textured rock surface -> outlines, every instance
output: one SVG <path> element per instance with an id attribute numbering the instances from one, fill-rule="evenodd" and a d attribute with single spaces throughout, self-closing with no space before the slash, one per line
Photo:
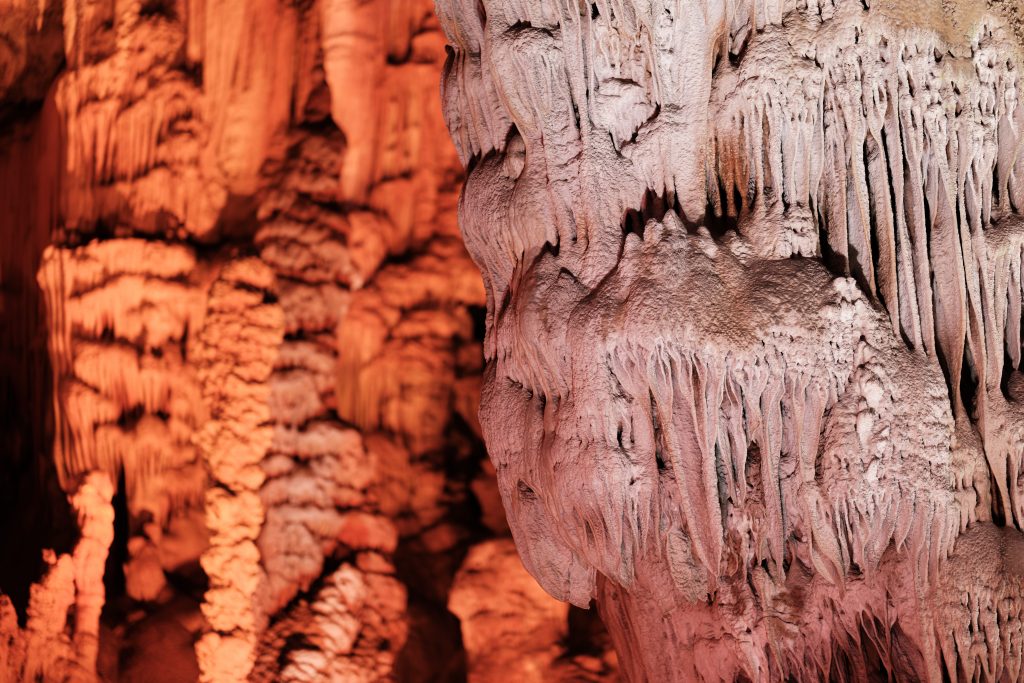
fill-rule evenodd
<path id="1" fill-rule="evenodd" d="M 484 683 L 511 680 L 534 683 L 558 680 L 577 681 L 616 681 L 614 655 L 610 652 L 571 653 L 569 605 L 555 600 L 544 591 L 523 568 L 512 539 L 484 541 L 470 550 L 456 578 L 449 600 L 449 607 L 459 619 L 469 662 L 468 679 L 471 683 Z"/>
<path id="2" fill-rule="evenodd" d="M 53 364 L 56 423 L 55 458 L 63 486 L 85 471 L 102 470 L 114 477 L 123 476 L 131 525 L 126 592 L 140 600 L 153 600 L 166 585 L 156 548 L 172 515 L 201 504 L 205 478 L 203 465 L 193 443 L 193 432 L 206 420 L 199 384 L 189 362 L 188 331 L 202 328 L 204 313 L 202 274 L 190 247 L 131 239 L 96 241 L 76 249 L 49 248 L 44 254 L 38 278 L 47 303 L 50 355 Z"/>
<path id="3" fill-rule="evenodd" d="M 508 530 L 492 478 L 485 469 L 478 413 L 485 288 L 460 240 L 456 210 L 463 171 L 445 128 L 437 84 L 447 52 L 430 0 L 263 0 L 240 2 L 214 0 L 0 0 L 0 375 L 6 391 L 0 392 L 0 542 L 13 560 L 0 562 L 0 637 L 11 664 L 0 679 L 91 677 L 121 681 L 334 680 L 463 681 L 468 660 L 457 619 L 446 607 L 454 578 L 469 547 Z M 92 476 L 108 476 L 112 535 L 105 567 L 92 536 L 94 525 L 66 495 Z"/>
<path id="4" fill-rule="evenodd" d="M 459 215 L 467 246 L 483 273 L 489 299 L 481 421 L 513 533 L 527 568 L 551 595 L 584 606 L 597 599 L 629 680 L 862 680 L 879 676 L 925 680 L 1011 680 L 1020 676 L 1020 638 L 1015 626 L 1022 514 L 1020 413 L 1022 208 L 1019 16 L 1010 3 L 797 1 L 567 3 L 439 0 L 437 10 L 453 47 L 443 80 L 446 118 L 468 175 Z M 973 557 L 987 557 L 1006 574 L 981 573 Z"/>
<path id="5" fill-rule="evenodd" d="M 244 259 L 226 265 L 210 290 L 206 322 L 202 328 L 195 358 L 204 398 L 212 416 L 197 437 L 209 469 L 210 487 L 206 489 L 205 509 L 211 544 L 200 560 L 209 582 L 202 609 L 211 630 L 196 644 L 202 681 L 246 680 L 255 658 L 255 648 L 269 617 L 260 602 L 260 586 L 267 580 L 256 543 L 264 522 L 265 511 L 259 493 L 265 477 L 260 465 L 270 449 L 273 433 L 271 425 L 271 374 L 283 334 L 283 315 L 278 305 L 265 301 L 273 283 L 273 271 L 257 259 Z"/>
<path id="6" fill-rule="evenodd" d="M 58 555 L 50 551 L 43 555 L 48 568 L 41 582 L 32 586 L 24 628 L 19 627 L 17 614 L 7 596 L 0 596 L 0 671 L 6 680 L 94 680 L 99 646 L 99 621 L 105 597 L 102 579 L 107 554 L 114 535 L 114 513 L 111 503 L 113 488 L 105 472 L 93 472 L 83 477 L 69 500 L 77 515 L 81 535 L 72 553 Z"/>

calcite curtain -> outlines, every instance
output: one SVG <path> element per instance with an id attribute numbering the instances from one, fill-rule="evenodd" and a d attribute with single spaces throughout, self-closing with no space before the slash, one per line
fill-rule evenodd
<path id="1" fill-rule="evenodd" d="M 834 0 L 596 0 L 585 2 L 438 0 L 438 14 L 454 49 L 443 74 L 445 117 L 468 174 L 459 217 L 467 246 L 484 276 L 488 299 L 481 423 L 524 564 L 550 594 L 581 606 L 597 601 L 628 681 L 1022 680 L 1024 556 L 1024 417 L 1021 388 L 1022 208 L 1021 7 L 1014 2 Z"/>

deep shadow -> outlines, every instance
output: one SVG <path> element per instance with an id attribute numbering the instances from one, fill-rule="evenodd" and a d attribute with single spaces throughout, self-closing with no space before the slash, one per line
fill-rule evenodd
<path id="1" fill-rule="evenodd" d="M 44 296 L 35 280 L 42 254 L 55 231 L 58 161 L 57 115 L 50 96 L 45 104 L 20 120 L 7 123 L 0 132 L 0 234 L 0 435 L 0 545 L 4 550 L 4 560 L 0 564 L 0 591 L 11 599 L 23 624 L 31 584 L 39 580 L 46 568 L 42 555 L 44 548 L 64 552 L 72 549 L 77 531 L 70 506 L 60 486 L 53 460 L 54 415 L 53 408 L 53 374 L 47 347 L 47 328 Z"/>

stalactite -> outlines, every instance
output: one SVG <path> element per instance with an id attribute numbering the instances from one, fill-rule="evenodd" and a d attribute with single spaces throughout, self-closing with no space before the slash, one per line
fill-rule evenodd
<path id="1" fill-rule="evenodd" d="M 1020 526 L 1018 381 L 1020 311 L 1018 45 L 1002 12 L 967 3 L 750 2 L 557 4 L 505 0 L 473 6 L 453 0 L 437 8 L 454 50 L 442 80 L 446 120 L 469 173 L 459 214 L 466 242 L 488 285 L 488 330 L 481 421 L 517 545 L 527 568 L 553 596 L 584 606 L 597 599 L 630 680 L 864 680 L 874 676 L 995 680 L 1016 668 L 1014 650 L 954 634 L 995 588 L 955 566 L 974 543 L 1005 548 L 990 521 Z"/>

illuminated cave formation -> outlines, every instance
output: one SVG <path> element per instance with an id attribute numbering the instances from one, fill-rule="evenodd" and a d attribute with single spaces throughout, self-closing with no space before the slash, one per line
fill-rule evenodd
<path id="1" fill-rule="evenodd" d="M 1021 379 L 1024 282 L 1024 111 L 1019 99 L 1024 12 L 1013 0 L 442 0 L 233 0 L 7 0 L 0 10 L 0 416 L 5 439 L 0 465 L 0 681 L 275 681 L 536 683 L 552 681 L 1016 681 L 1024 678 L 1024 383 Z"/>
<path id="2" fill-rule="evenodd" d="M 462 246 L 456 216 L 463 171 L 443 121 L 439 87 L 446 42 L 429 0 L 128 0 L 14 0 L 0 8 L 0 317 L 5 445 L 0 463 L 0 594 L 0 680 L 249 681 L 460 681 L 477 664 L 480 634 L 503 625 L 477 625 L 470 639 L 448 601 L 456 593 L 470 603 L 510 577 L 531 596 L 506 615 L 552 622 L 522 659 L 537 682 L 555 671 L 607 681 L 615 659 L 591 620 L 579 621 L 573 646 L 566 607 L 536 589 L 516 559 L 477 421 L 485 297 L 480 275 Z M 473 554 L 486 581 L 460 579 L 462 560 L 480 543 L 503 544 L 500 556 Z M 521 656 L 511 643 L 502 657 Z"/>
<path id="3" fill-rule="evenodd" d="M 596 599 L 628 681 L 1022 680 L 1024 645 L 1020 617 L 1024 604 L 1024 414 L 1021 409 L 1022 186 L 1021 17 L 1013 3 L 808 0 L 736 0 L 567 2 L 438 0 L 438 14 L 454 46 L 444 74 L 444 113 L 468 173 L 460 215 L 466 246 L 483 272 L 489 298 L 481 423 L 516 542 L 526 567 L 550 594 L 583 607 Z"/>

